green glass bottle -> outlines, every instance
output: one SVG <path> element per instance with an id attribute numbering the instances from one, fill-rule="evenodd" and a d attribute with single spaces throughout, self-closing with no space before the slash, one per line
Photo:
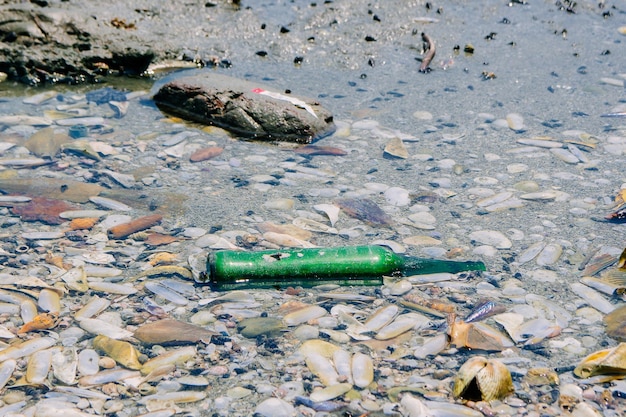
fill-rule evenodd
<path id="1" fill-rule="evenodd" d="M 326 283 L 334 283 L 342 285 L 382 285 L 384 275 L 411 275 L 444 272 L 457 273 L 463 271 L 476 270 L 485 271 L 485 266 L 483 262 L 464 261 L 450 261 L 401 256 L 381 246 L 368 245 L 364 246 L 270 250 L 249 252 L 226 250 L 211 253 L 207 260 L 207 273 L 197 280 L 202 283 L 207 283 L 217 290 L 227 290 L 249 288 L 270 288 L 292 286 L 310 287 Z"/>

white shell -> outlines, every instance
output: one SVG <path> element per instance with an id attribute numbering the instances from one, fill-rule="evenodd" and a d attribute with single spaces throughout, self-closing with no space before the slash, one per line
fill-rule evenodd
<path id="1" fill-rule="evenodd" d="M 327 312 L 324 308 L 315 305 L 311 305 L 297 310 L 286 315 L 283 318 L 284 323 L 288 326 L 296 326 L 303 323 L 325 316 Z"/>
<path id="2" fill-rule="evenodd" d="M 107 336 L 113 339 L 124 339 L 132 337 L 133 333 L 129 331 L 116 326 L 109 322 L 104 320 L 87 318 L 79 320 L 79 324 L 82 329 L 90 333 L 97 335 L 102 335 Z"/>
<path id="3" fill-rule="evenodd" d="M 364 388 L 368 386 L 373 382 L 374 376 L 374 371 L 372 359 L 371 360 L 370 356 L 359 352 L 353 355 L 352 360 L 352 378 L 356 386 L 360 388 Z"/>
<path id="4" fill-rule="evenodd" d="M 416 313 L 407 313 L 399 316 L 391 323 L 379 330 L 375 337 L 378 340 L 387 340 L 395 337 L 413 328 L 417 329 L 425 326 L 430 322 L 427 316 Z"/>
<path id="5" fill-rule="evenodd" d="M 52 351 L 48 349 L 38 351 L 32 354 L 29 359 L 25 375 L 27 382 L 34 385 L 42 385 L 45 381 L 48 375 L 52 362 Z"/>
<path id="6" fill-rule="evenodd" d="M 332 362 L 327 358 L 318 353 L 312 352 L 306 356 L 306 364 L 309 370 L 320 379 L 321 382 L 326 386 L 331 386 L 339 383 L 339 376 Z"/>
<path id="7" fill-rule="evenodd" d="M 78 362 L 78 356 L 75 347 L 66 347 L 64 348 L 57 348 L 53 350 L 52 363 L 53 374 L 55 378 L 67 385 L 71 385 L 75 383 L 76 374 Z"/>
<path id="8" fill-rule="evenodd" d="M 312 207 L 316 210 L 322 212 L 328 217 L 331 225 L 333 228 L 339 217 L 340 208 L 332 204 L 317 204 Z"/>
<path id="9" fill-rule="evenodd" d="M 316 390 L 310 394 L 310 399 L 315 402 L 328 401 L 343 395 L 352 389 L 352 385 L 348 383 L 337 383 L 339 384 L 334 384 L 322 389 Z"/>

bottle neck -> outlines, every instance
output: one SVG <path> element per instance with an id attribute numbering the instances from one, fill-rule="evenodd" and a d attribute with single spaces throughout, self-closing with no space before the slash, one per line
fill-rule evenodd
<path id="1" fill-rule="evenodd" d="M 404 257 L 404 263 L 403 272 L 405 276 L 416 275 L 420 275 L 438 273 L 457 273 L 465 271 L 485 271 L 486 268 L 483 262 L 477 261 L 455 261 L 431 259 L 415 257 Z"/>

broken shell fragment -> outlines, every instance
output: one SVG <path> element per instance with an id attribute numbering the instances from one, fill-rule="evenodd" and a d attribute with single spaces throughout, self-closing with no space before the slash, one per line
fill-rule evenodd
<path id="1" fill-rule="evenodd" d="M 493 359 L 488 359 L 482 356 L 476 356 L 471 358 L 462 365 L 455 379 L 453 393 L 454 397 L 474 401 L 489 401 L 501 399 L 512 393 L 514 389 L 510 372 L 503 363 Z"/>
<path id="2" fill-rule="evenodd" d="M 50 313 L 43 313 L 34 317 L 33 320 L 26 323 L 21 327 L 18 333 L 25 333 L 35 331 L 43 330 L 47 330 L 52 328 L 56 326 L 58 322 L 58 315 Z"/>
<path id="3" fill-rule="evenodd" d="M 585 357 L 577 367 L 573 371 L 575 375 L 581 378 L 586 378 L 598 375 L 626 375 L 626 343 L 620 343 L 618 346 L 608 349 L 597 351 Z"/>

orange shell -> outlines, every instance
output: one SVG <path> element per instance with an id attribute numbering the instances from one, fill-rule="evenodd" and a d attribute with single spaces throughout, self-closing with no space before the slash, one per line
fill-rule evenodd
<path id="1" fill-rule="evenodd" d="M 50 313 L 41 313 L 33 318 L 33 320 L 29 322 L 24 324 L 18 332 L 20 334 L 29 332 L 34 331 L 45 330 L 50 329 L 56 326 L 58 322 L 58 316 L 54 314 Z"/>
<path id="2" fill-rule="evenodd" d="M 71 230 L 74 230 L 89 229 L 95 225 L 98 221 L 100 219 L 96 218 L 76 218 L 72 220 L 71 221 L 69 225 L 69 226 Z"/>

